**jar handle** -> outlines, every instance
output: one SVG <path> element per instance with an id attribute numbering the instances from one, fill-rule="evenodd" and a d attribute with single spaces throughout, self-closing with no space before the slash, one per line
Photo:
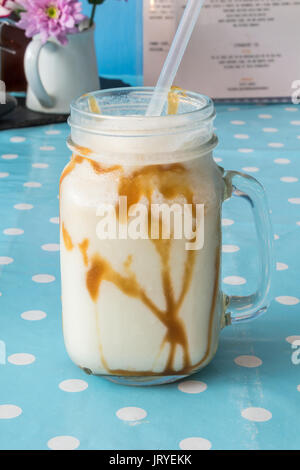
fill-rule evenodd
<path id="1" fill-rule="evenodd" d="M 269 297 L 272 272 L 274 268 L 273 253 L 273 234 L 269 210 L 265 191 L 262 185 L 254 178 L 249 175 L 234 171 L 229 171 L 224 173 L 224 178 L 227 189 L 227 194 L 244 198 L 250 203 L 253 213 L 257 237 L 259 253 L 258 279 L 258 285 L 257 289 L 253 294 L 246 296 L 233 296 L 227 297 L 227 306 L 226 311 L 227 323 L 230 314 L 230 322 L 233 323 L 252 320 L 265 312 L 269 304 Z"/>
<path id="2" fill-rule="evenodd" d="M 54 106 L 55 102 L 54 98 L 49 95 L 45 89 L 42 83 L 39 71 L 39 59 L 40 53 L 43 47 L 51 48 L 51 50 L 56 50 L 56 45 L 52 42 L 46 42 L 45 44 L 39 39 L 33 39 L 29 44 L 26 49 L 24 59 L 24 68 L 27 81 L 33 93 L 43 107 L 51 108 Z"/>

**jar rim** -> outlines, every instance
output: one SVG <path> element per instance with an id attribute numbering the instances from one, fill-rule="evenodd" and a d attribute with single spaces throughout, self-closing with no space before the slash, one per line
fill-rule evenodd
<path id="1" fill-rule="evenodd" d="M 124 161 L 128 164 L 133 163 L 137 166 L 142 165 L 164 164 L 181 162 L 187 162 L 193 160 L 209 153 L 218 145 L 218 138 L 214 133 L 210 140 L 204 143 L 198 150 L 196 155 L 194 149 L 190 149 L 182 151 L 174 151 L 169 153 L 169 158 L 166 158 L 166 153 L 163 152 L 159 153 L 155 153 L 152 157 L 145 160 L 143 153 L 138 154 L 132 159 L 133 153 L 101 153 L 101 162 L 108 165 L 112 163 L 122 165 Z M 78 146 L 72 139 L 70 135 L 67 139 L 67 147 L 71 150 L 72 154 L 75 154 L 81 157 L 90 159 L 95 161 L 99 161 L 100 154 L 99 153 L 85 147 Z"/>
<path id="2" fill-rule="evenodd" d="M 178 114 L 155 116 L 146 116 L 145 112 L 152 96 L 154 91 L 154 87 L 123 87 L 100 90 L 85 94 L 74 100 L 71 104 L 71 114 L 68 121 L 69 125 L 79 127 L 84 131 L 102 134 L 114 134 L 119 132 L 131 135 L 136 131 L 140 132 L 161 133 L 165 131 L 176 130 L 180 128 L 187 128 L 206 125 L 207 122 L 214 119 L 215 113 L 213 101 L 208 97 L 198 93 L 182 90 L 176 90 L 178 98 Z M 97 114 L 89 109 L 89 100 L 92 96 L 95 99 L 101 110 L 101 114 Z M 134 108 L 136 112 L 133 115 L 127 112 Z"/>

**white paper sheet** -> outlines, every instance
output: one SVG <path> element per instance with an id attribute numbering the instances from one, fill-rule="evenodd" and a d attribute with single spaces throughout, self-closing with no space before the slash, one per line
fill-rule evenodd
<path id="1" fill-rule="evenodd" d="M 199 19 L 175 81 L 176 86 L 206 94 L 214 98 L 225 99 L 285 98 L 291 96 L 293 81 L 300 79 L 300 0 L 206 0 Z M 144 85 L 154 85 L 158 77 L 182 14 L 186 0 L 144 0 Z"/>

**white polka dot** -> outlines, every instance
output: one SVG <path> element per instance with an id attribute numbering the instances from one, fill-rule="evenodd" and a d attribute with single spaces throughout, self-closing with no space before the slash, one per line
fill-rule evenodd
<path id="1" fill-rule="evenodd" d="M 299 391 L 300 393 L 300 385 L 297 386 L 297 391 Z"/>
<path id="2" fill-rule="evenodd" d="M 298 180 L 298 178 L 297 177 L 287 176 L 285 177 L 281 177 L 280 179 L 282 182 L 289 183 L 297 182 Z"/>
<path id="3" fill-rule="evenodd" d="M 178 384 L 178 389 L 182 392 L 190 394 L 196 394 L 204 392 L 207 388 L 207 384 L 203 382 L 195 380 L 188 380 L 182 382 Z"/>
<path id="4" fill-rule="evenodd" d="M 217 164 L 218 163 L 222 161 L 222 159 L 217 157 L 215 157 L 214 160 Z"/>
<path id="5" fill-rule="evenodd" d="M 48 168 L 50 166 L 46 163 L 36 163 L 32 164 L 32 166 L 33 168 L 44 169 Z"/>
<path id="6" fill-rule="evenodd" d="M 278 129 L 276 128 L 263 128 L 263 132 L 268 133 L 274 133 L 278 132 Z"/>
<path id="7" fill-rule="evenodd" d="M 10 419 L 18 417 L 22 412 L 22 409 L 19 407 L 15 405 L 9 404 L 3 404 L 5 405 L 0 405 L 0 419 Z"/>
<path id="8" fill-rule="evenodd" d="M 50 283 L 54 281 L 55 281 L 55 277 L 53 275 L 45 274 L 37 274 L 32 277 L 32 280 L 37 283 Z"/>
<path id="9" fill-rule="evenodd" d="M 244 153 L 251 153 L 255 150 L 251 148 L 241 148 L 237 150 L 239 151 L 237 152 Z"/>
<path id="10" fill-rule="evenodd" d="M 289 198 L 288 201 L 289 202 L 292 204 L 298 204 L 296 205 L 300 204 L 300 198 Z"/>
<path id="11" fill-rule="evenodd" d="M 40 150 L 45 151 L 51 151 L 55 150 L 55 147 L 53 146 L 42 146 L 41 145 Z"/>
<path id="12" fill-rule="evenodd" d="M 288 269 L 288 265 L 284 263 L 278 262 L 276 264 L 276 270 L 279 271 L 286 270 Z"/>
<path id="13" fill-rule="evenodd" d="M 242 367 L 251 368 L 253 368 L 261 366 L 262 362 L 263 361 L 259 358 L 253 355 L 242 355 L 235 358 L 234 361 L 236 364 Z"/>
<path id="14" fill-rule="evenodd" d="M 42 250 L 47 251 L 59 251 L 60 249 L 60 245 L 55 243 L 51 243 L 53 244 L 45 244 L 41 246 Z"/>
<path id="15" fill-rule="evenodd" d="M 291 344 L 292 344 L 296 341 L 300 341 L 300 335 L 296 335 L 292 336 L 286 337 L 286 341 Z"/>
<path id="16" fill-rule="evenodd" d="M 289 112 L 296 112 L 299 110 L 295 107 L 286 107 L 285 110 Z"/>
<path id="17" fill-rule="evenodd" d="M 60 383 L 59 386 L 60 389 L 66 392 L 73 392 L 71 393 L 79 392 L 83 391 L 88 388 L 88 384 L 86 381 L 77 379 L 68 379 L 70 380 L 65 380 Z"/>
<path id="18" fill-rule="evenodd" d="M 51 223 L 55 224 L 59 224 L 59 217 L 53 217 L 49 219 Z"/>
<path id="19" fill-rule="evenodd" d="M 25 187 L 34 188 L 38 188 L 42 186 L 42 184 L 38 182 L 25 182 L 24 185 Z"/>
<path id="20" fill-rule="evenodd" d="M 249 172 L 258 172 L 259 170 L 259 168 L 255 167 L 246 167 L 242 168 L 244 171 Z"/>
<path id="21" fill-rule="evenodd" d="M 9 362 L 15 365 L 28 365 L 34 362 L 35 360 L 36 359 L 34 355 L 26 353 L 17 353 L 10 355 L 8 358 L 8 362 Z"/>
<path id="22" fill-rule="evenodd" d="M 269 145 L 267 146 L 274 148 L 280 148 L 284 147 L 284 144 L 282 143 L 276 142 L 272 142 L 267 144 Z"/>
<path id="23" fill-rule="evenodd" d="M 234 221 L 230 219 L 224 218 L 222 218 L 222 226 L 230 226 L 234 224 Z"/>
<path id="24" fill-rule="evenodd" d="M 31 310 L 21 313 L 21 318 L 25 320 L 32 321 L 36 321 L 44 319 L 47 315 L 44 311 L 38 310 Z"/>
<path id="25" fill-rule="evenodd" d="M 2 159 L 9 160 L 17 159 L 18 157 L 18 155 L 16 154 L 3 154 L 2 157 Z"/>
<path id="26" fill-rule="evenodd" d="M 10 138 L 10 142 L 17 143 L 23 142 L 27 139 L 25 137 L 19 136 L 15 136 Z"/>
<path id="27" fill-rule="evenodd" d="M 241 249 L 238 246 L 234 245 L 230 245 L 224 244 L 222 247 L 222 252 L 227 253 L 233 253 L 238 251 Z"/>
<path id="28" fill-rule="evenodd" d="M 142 419 L 146 417 L 147 413 L 144 409 L 136 407 L 126 407 L 119 409 L 116 413 L 117 417 L 122 420 L 127 421 L 137 421 Z"/>
<path id="29" fill-rule="evenodd" d="M 76 438 L 72 436 L 57 436 L 49 440 L 47 444 L 50 449 L 55 450 L 73 450 L 79 447 L 80 443 L 80 441 Z"/>
<path id="30" fill-rule="evenodd" d="M 268 114 L 260 114 L 257 116 L 261 119 L 271 119 L 272 117 L 272 115 Z"/>
<path id="31" fill-rule="evenodd" d="M 54 129 L 50 129 L 50 130 L 45 131 L 45 134 L 50 135 L 57 135 L 61 133 L 61 131 L 59 130 Z"/>
<path id="32" fill-rule="evenodd" d="M 299 227 L 300 225 L 300 221 L 297 221 L 296 223 Z"/>
<path id="33" fill-rule="evenodd" d="M 9 173 L 7 172 L 0 172 L 0 178 L 4 178 L 9 176 Z"/>
<path id="34" fill-rule="evenodd" d="M 30 204 L 25 203 L 22 203 L 14 205 L 14 208 L 18 210 L 31 210 L 34 206 Z"/>
<path id="35" fill-rule="evenodd" d="M 249 137 L 249 135 L 245 134 L 236 134 L 233 136 L 237 139 L 248 139 Z"/>
<path id="36" fill-rule="evenodd" d="M 290 162 L 290 160 L 286 158 L 278 158 L 273 161 L 277 164 L 289 164 Z"/>
<path id="37" fill-rule="evenodd" d="M 291 125 L 300 126 L 300 121 L 299 120 L 295 120 L 290 122 Z"/>
<path id="38" fill-rule="evenodd" d="M 234 276 L 228 276 L 224 278 L 223 281 L 225 284 L 236 285 L 242 285 L 246 283 L 246 279 L 242 278 L 244 277 Z"/>
<path id="39" fill-rule="evenodd" d="M 4 256 L 0 256 L 0 265 L 6 265 L 10 264 L 14 261 L 13 258 L 8 257 Z"/>
<path id="40" fill-rule="evenodd" d="M 280 237 L 276 234 L 274 234 L 274 240 L 278 240 Z"/>
<path id="41" fill-rule="evenodd" d="M 272 417 L 272 413 L 266 409 L 257 407 L 251 407 L 244 409 L 241 413 L 242 417 L 248 420 L 258 422 L 262 422 L 269 421 Z"/>
<path id="42" fill-rule="evenodd" d="M 3 232 L 6 235 L 20 235 L 24 233 L 24 230 L 23 229 L 15 228 L 6 228 L 8 229 L 4 229 Z"/>
<path id="43" fill-rule="evenodd" d="M 209 440 L 199 437 L 192 437 L 184 439 L 179 443 L 179 445 L 180 449 L 185 450 L 210 450 L 212 446 L 211 442 Z"/>
<path id="44" fill-rule="evenodd" d="M 232 123 L 230 124 L 237 125 L 244 125 L 245 123 L 245 121 L 234 120 L 230 122 Z"/>
<path id="45" fill-rule="evenodd" d="M 274 299 L 279 303 L 285 305 L 295 305 L 299 303 L 300 301 L 298 298 L 291 296 L 279 296 Z"/>

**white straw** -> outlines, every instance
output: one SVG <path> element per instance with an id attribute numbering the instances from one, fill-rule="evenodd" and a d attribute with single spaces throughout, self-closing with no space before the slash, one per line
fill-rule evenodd
<path id="1" fill-rule="evenodd" d="M 187 46 L 199 16 L 204 0 L 188 0 L 186 7 L 178 28 L 162 70 L 153 94 L 146 113 L 147 116 L 159 116 L 162 114 L 168 93 L 173 83 Z"/>

